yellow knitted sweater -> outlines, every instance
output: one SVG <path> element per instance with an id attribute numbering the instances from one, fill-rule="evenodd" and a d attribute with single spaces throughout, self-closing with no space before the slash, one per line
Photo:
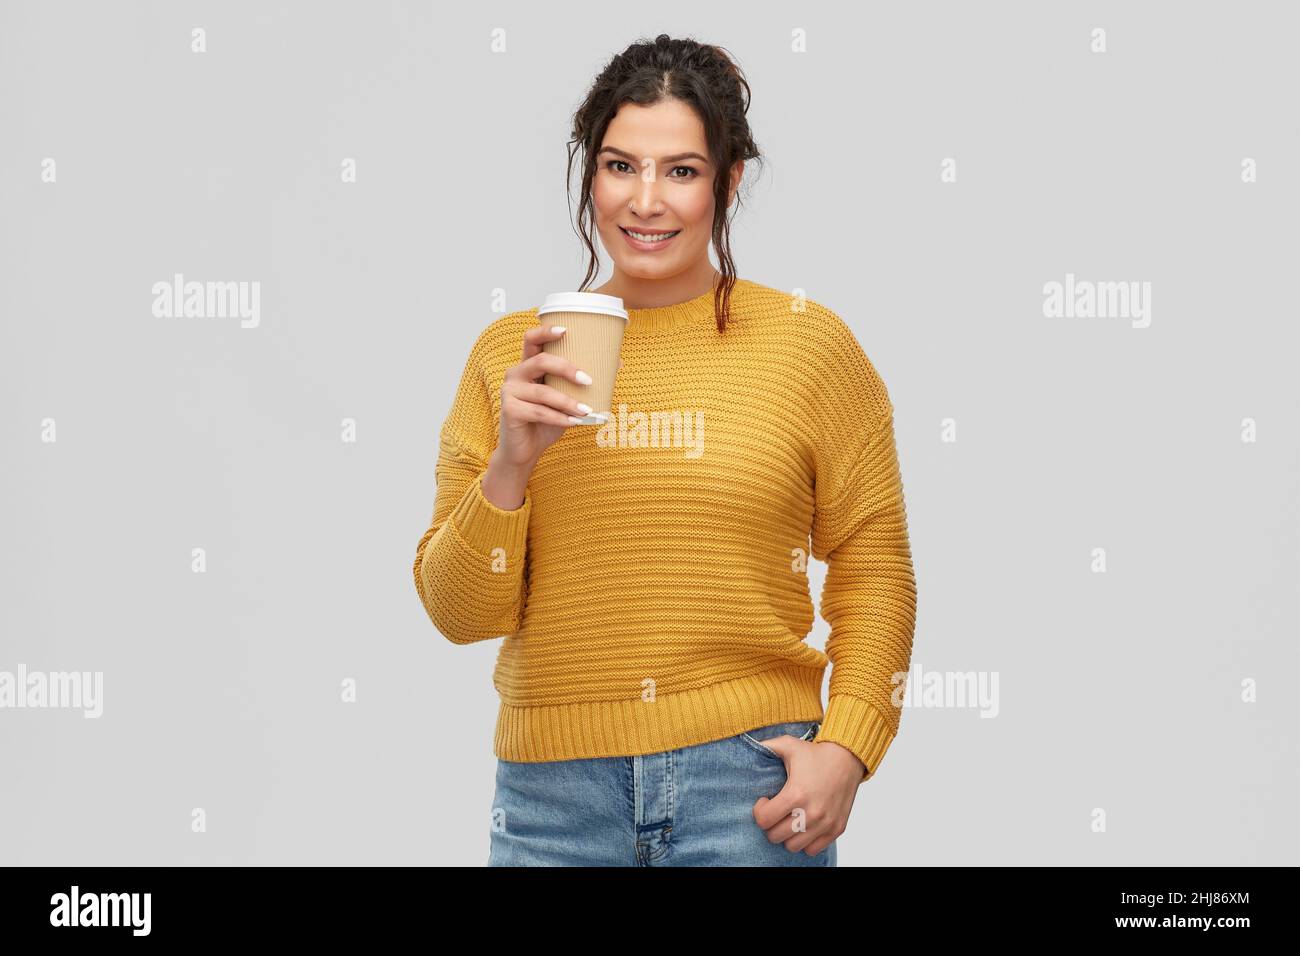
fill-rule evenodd
<path id="1" fill-rule="evenodd" d="M 884 383 L 844 322 L 826 306 L 742 278 L 734 287 L 726 332 L 717 331 L 712 292 L 672 306 L 629 310 L 609 424 L 572 426 L 540 456 L 519 509 L 501 510 L 484 497 L 479 483 L 498 440 L 501 387 L 505 371 L 521 360 L 523 331 L 539 322 L 536 307 L 491 321 L 473 344 L 450 411 L 440 431 L 433 519 L 418 543 L 413 568 L 416 588 L 432 624 L 455 645 L 504 637 L 492 678 L 500 699 L 493 752 L 501 759 L 526 762 L 653 753 L 708 742 L 781 721 L 823 720 L 816 741 L 842 744 L 862 760 L 870 778 L 898 731 L 903 677 L 909 668 L 916 609 L 916 590 L 893 427 L 893 410 Z M 825 653 L 804 643 L 814 621 L 806 568 L 809 554 L 827 564 L 820 609 L 830 628 Z M 831 665 L 827 707 L 820 702 L 826 665 Z"/>

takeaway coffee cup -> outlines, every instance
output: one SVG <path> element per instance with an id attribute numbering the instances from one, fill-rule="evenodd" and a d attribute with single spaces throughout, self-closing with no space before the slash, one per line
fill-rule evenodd
<path id="1" fill-rule="evenodd" d="M 593 384 L 584 386 L 564 377 L 547 373 L 543 383 L 591 407 L 592 413 L 581 418 L 581 424 L 604 424 L 611 415 L 612 397 L 623 338 L 628 318 L 621 298 L 598 293 L 563 292 L 548 295 L 538 311 L 539 324 L 564 326 L 566 330 L 560 339 L 543 343 L 543 350 L 566 359 L 591 376 Z"/>

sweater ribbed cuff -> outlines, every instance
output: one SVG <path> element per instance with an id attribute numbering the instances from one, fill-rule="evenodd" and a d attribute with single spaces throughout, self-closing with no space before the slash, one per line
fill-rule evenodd
<path id="1" fill-rule="evenodd" d="M 825 718 L 816 736 L 816 742 L 834 742 L 853 752 L 865 764 L 863 782 L 876 772 L 895 735 L 889 723 L 870 703 L 848 695 L 832 695 L 826 708 Z"/>
<path id="2" fill-rule="evenodd" d="M 477 476 L 466 490 L 449 517 L 461 538 L 478 553 L 489 556 L 495 548 L 503 548 L 508 556 L 517 556 L 522 552 L 526 542 L 532 500 L 525 488 L 523 504 L 519 508 L 509 511 L 497 507 L 484 496 L 481 485 L 485 472 Z"/>

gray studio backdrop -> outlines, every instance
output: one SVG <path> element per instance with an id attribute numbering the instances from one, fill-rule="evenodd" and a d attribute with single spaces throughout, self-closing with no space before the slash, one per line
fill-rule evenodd
<path id="1" fill-rule="evenodd" d="M 568 120 L 598 68 L 631 41 L 665 32 L 722 44 L 737 57 L 753 85 L 752 124 L 767 161 L 732 232 L 740 275 L 826 303 L 852 326 L 893 396 L 920 599 L 912 678 L 932 693 L 909 705 L 881 773 L 862 788 L 840 851 L 841 864 L 1296 864 L 1300 409 L 1296 356 L 1298 18 L 1285 4 L 700 4 L 696 10 L 631 4 L 6 3 L 0 9 L 0 194 L 4 557 L 0 678 L 19 691 L 0 712 L 0 864 L 485 863 L 493 793 L 496 642 L 456 648 L 431 627 L 412 585 L 411 560 L 432 511 L 437 436 L 472 341 L 500 312 L 530 307 L 583 275 L 563 189 Z M 175 275 L 238 289 L 221 315 L 167 316 Z M 89 674 L 58 706 L 29 706 L 31 681 Z"/>

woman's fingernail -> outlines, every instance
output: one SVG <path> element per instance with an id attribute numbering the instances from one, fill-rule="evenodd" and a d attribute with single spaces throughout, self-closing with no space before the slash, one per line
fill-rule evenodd
<path id="1" fill-rule="evenodd" d="M 581 384 L 588 385 L 592 384 L 593 380 L 585 371 L 578 370 L 576 374 L 577 379 Z"/>
<path id="2" fill-rule="evenodd" d="M 551 332 L 555 334 L 559 334 L 565 332 L 566 327 L 562 326 L 551 326 Z"/>
<path id="3" fill-rule="evenodd" d="M 582 424 L 584 423 L 582 419 L 572 416 L 568 416 L 569 423 L 574 424 Z"/>
<path id="4" fill-rule="evenodd" d="M 584 403 L 577 403 L 577 407 L 581 413 L 585 416 L 590 414 L 592 410 L 590 406 L 589 406 Z"/>

